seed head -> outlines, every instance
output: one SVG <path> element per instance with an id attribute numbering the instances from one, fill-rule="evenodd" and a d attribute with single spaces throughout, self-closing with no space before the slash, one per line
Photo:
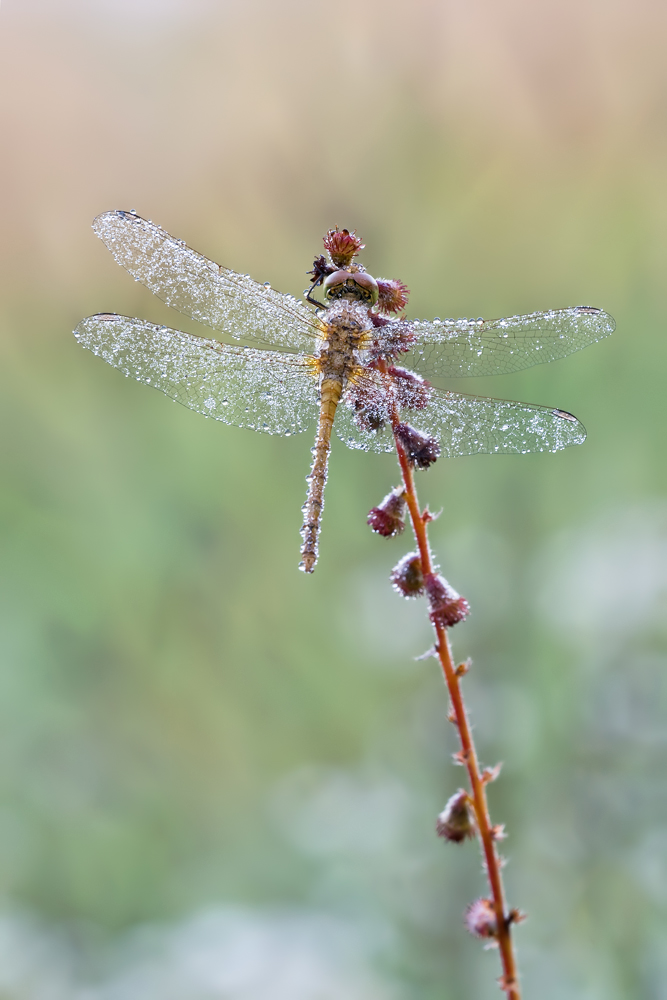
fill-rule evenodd
<path id="1" fill-rule="evenodd" d="M 402 353 L 407 352 L 417 342 L 417 335 L 412 324 L 404 321 L 392 321 L 372 310 L 368 315 L 373 325 L 379 332 L 368 348 L 371 362 L 382 360 L 390 363 Z"/>
<path id="2" fill-rule="evenodd" d="M 496 938 L 498 931 L 495 911 L 491 900 L 486 898 L 479 898 L 469 905 L 466 911 L 465 918 L 465 923 L 469 932 L 475 936 L 481 938 Z"/>
<path id="3" fill-rule="evenodd" d="M 320 255 L 314 259 L 313 265 L 313 269 L 307 273 L 312 276 L 310 280 L 313 284 L 317 285 L 329 274 L 334 272 L 334 267 L 326 261 L 324 255 Z"/>
<path id="4" fill-rule="evenodd" d="M 346 229 L 340 230 L 337 225 L 336 228 L 329 230 L 323 240 L 324 244 L 333 264 L 340 268 L 347 266 L 364 246 L 360 238 L 356 236 L 356 231 L 350 232 Z"/>
<path id="5" fill-rule="evenodd" d="M 371 509 L 368 515 L 367 522 L 374 532 L 386 537 L 393 537 L 401 533 L 405 527 L 404 515 L 406 503 L 403 487 L 398 487 L 390 492 L 382 501 L 380 505 Z"/>
<path id="6" fill-rule="evenodd" d="M 427 406 L 431 395 L 429 383 L 419 375 L 403 368 L 391 365 L 388 369 L 388 374 L 392 376 L 397 405 L 402 409 L 422 410 Z"/>
<path id="7" fill-rule="evenodd" d="M 470 807 L 468 793 L 463 789 L 459 789 L 448 801 L 444 809 L 437 818 L 436 831 L 438 835 L 451 842 L 459 843 L 468 838 L 473 838 L 475 831 L 473 817 Z"/>
<path id="8" fill-rule="evenodd" d="M 387 313 L 397 313 L 404 309 L 407 303 L 410 292 L 406 285 L 399 280 L 391 279 L 377 279 L 378 289 L 378 307 L 379 311 Z"/>
<path id="9" fill-rule="evenodd" d="M 394 589 L 404 597 L 409 598 L 420 596 L 424 590 L 424 579 L 420 557 L 417 553 L 412 552 L 403 557 L 391 572 L 390 577 Z"/>
<path id="10" fill-rule="evenodd" d="M 379 394 L 367 391 L 360 385 L 352 388 L 346 404 L 352 409 L 356 426 L 363 431 L 378 432 L 382 430 L 390 416 L 387 404 L 387 399 Z"/>
<path id="11" fill-rule="evenodd" d="M 393 432 L 405 449 L 408 459 L 411 465 L 420 469 L 426 469 L 435 462 L 440 454 L 440 444 L 435 438 L 423 434 L 407 424 L 401 422 Z"/>
<path id="12" fill-rule="evenodd" d="M 432 622 L 446 628 L 450 627 L 465 619 L 470 611 L 470 606 L 466 599 L 460 596 L 440 574 L 428 574 L 423 582 L 429 601 L 429 616 Z"/>
<path id="13" fill-rule="evenodd" d="M 399 312 L 406 307 L 410 293 L 410 289 L 402 281 L 398 281 L 393 278 L 378 278 L 378 311 L 388 313 Z"/>

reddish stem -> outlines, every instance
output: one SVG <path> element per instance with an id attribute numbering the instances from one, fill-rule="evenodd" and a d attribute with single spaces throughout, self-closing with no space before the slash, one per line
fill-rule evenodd
<path id="1" fill-rule="evenodd" d="M 503 971 L 500 983 L 509 1000 L 520 1000 L 520 990 L 511 932 L 512 919 L 506 909 L 500 859 L 497 852 L 488 806 L 484 781 L 480 769 L 456 669 L 453 660 L 446 628 L 436 622 L 434 628 L 437 637 L 436 650 L 448 688 L 455 723 L 459 733 L 461 748 L 460 759 L 465 765 L 469 774 L 471 789 L 470 795 L 478 828 L 498 928 L 497 939 Z M 405 491 L 405 495 L 420 556 L 424 575 L 434 572 L 427 534 L 427 520 L 420 511 L 414 480 L 413 471 L 401 442 L 395 436 L 395 440 Z M 395 430 L 398 423 L 398 413 L 393 422 Z"/>

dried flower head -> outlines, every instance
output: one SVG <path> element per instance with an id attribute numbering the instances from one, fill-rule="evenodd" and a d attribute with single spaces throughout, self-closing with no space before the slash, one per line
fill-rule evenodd
<path id="1" fill-rule="evenodd" d="M 486 898 L 480 898 L 476 900 L 467 908 L 465 916 L 465 923 L 469 932 L 475 936 L 481 938 L 496 938 L 498 934 L 498 930 L 496 916 L 492 901 Z"/>
<path id="2" fill-rule="evenodd" d="M 407 424 L 401 422 L 394 431 L 396 437 L 404 447 L 409 461 L 412 466 L 421 469 L 426 469 L 437 460 L 440 454 L 440 443 L 434 438 L 423 434 Z"/>
<path id="3" fill-rule="evenodd" d="M 397 405 L 402 409 L 422 410 L 427 406 L 431 396 L 431 386 L 423 377 L 406 369 L 394 366 L 390 366 L 387 373 L 392 376 Z"/>
<path id="4" fill-rule="evenodd" d="M 387 313 L 396 313 L 404 309 L 407 303 L 410 292 L 406 285 L 399 280 L 391 279 L 377 279 L 378 289 L 378 307 L 379 311 Z"/>
<path id="5" fill-rule="evenodd" d="M 307 273 L 312 276 L 310 280 L 315 285 L 319 284 L 325 277 L 334 272 L 334 267 L 326 261 L 324 255 L 320 255 L 313 260 L 313 269 Z"/>
<path id="6" fill-rule="evenodd" d="M 356 231 L 350 232 L 346 229 L 341 230 L 337 227 L 328 231 L 323 241 L 326 249 L 334 265 L 340 268 L 346 267 L 364 246 L 360 238 L 356 236 Z"/>
<path id="7" fill-rule="evenodd" d="M 353 411 L 355 425 L 362 431 L 376 432 L 381 431 L 390 418 L 387 396 L 373 390 L 372 386 L 360 382 L 356 385 L 351 386 L 346 399 L 346 405 Z"/>
<path id="8" fill-rule="evenodd" d="M 467 792 L 463 789 L 459 789 L 448 801 L 444 809 L 437 818 L 436 825 L 437 835 L 451 842 L 459 843 L 466 839 L 474 836 L 475 830 L 473 816 Z"/>
<path id="9" fill-rule="evenodd" d="M 429 616 L 432 622 L 446 628 L 450 627 L 465 619 L 470 611 L 469 603 L 454 590 L 443 576 L 436 574 L 428 574 L 425 579 L 424 584 L 429 601 Z"/>
<path id="10" fill-rule="evenodd" d="M 404 556 L 394 568 L 390 575 L 391 582 L 398 593 L 407 598 L 420 596 L 424 590 L 424 579 L 420 556 L 413 552 Z"/>
<path id="11" fill-rule="evenodd" d="M 417 336 L 412 324 L 402 321 L 392 321 L 372 310 L 368 315 L 374 327 L 383 331 L 369 346 L 370 359 L 372 363 L 381 360 L 391 362 L 401 354 L 407 352 L 417 342 Z"/>
<path id="12" fill-rule="evenodd" d="M 388 494 L 382 501 L 379 506 L 371 509 L 368 515 L 367 522 L 374 532 L 386 537 L 393 537 L 401 533 L 405 527 L 404 515 L 406 504 L 404 487 L 397 487 Z"/>

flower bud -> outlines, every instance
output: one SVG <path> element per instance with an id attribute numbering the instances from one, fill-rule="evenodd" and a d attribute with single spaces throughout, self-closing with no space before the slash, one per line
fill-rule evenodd
<path id="1" fill-rule="evenodd" d="M 420 556 L 413 552 L 404 556 L 394 568 L 391 573 L 390 578 L 394 589 L 404 597 L 409 598 L 420 596 L 424 590 L 424 579 Z"/>
<path id="2" fill-rule="evenodd" d="M 440 454 L 440 444 L 436 439 L 423 434 L 407 424 L 401 422 L 394 430 L 395 436 L 404 448 L 411 466 L 426 469 L 435 462 Z"/>
<path id="3" fill-rule="evenodd" d="M 372 508 L 368 515 L 367 522 L 374 532 L 386 537 L 393 537 L 401 533 L 405 527 L 404 515 L 406 503 L 403 487 L 398 487 L 386 496 L 378 507 Z"/>
<path id="4" fill-rule="evenodd" d="M 350 264 L 353 259 L 364 246 L 360 238 L 356 236 L 356 231 L 350 233 L 347 229 L 339 230 L 337 225 L 336 228 L 329 230 L 323 240 L 325 249 L 327 250 L 334 265 L 340 268 Z"/>
<path id="5" fill-rule="evenodd" d="M 409 297 L 410 291 L 404 283 L 398 280 L 392 279 L 377 279 L 378 289 L 378 308 L 381 312 L 392 313 L 400 312 L 406 305 Z"/>
<path id="6" fill-rule="evenodd" d="M 465 619 L 470 611 L 470 607 L 466 599 L 460 596 L 441 575 L 428 574 L 424 582 L 425 589 L 429 599 L 429 616 L 432 622 L 446 628 L 450 627 Z"/>
<path id="7" fill-rule="evenodd" d="M 481 938 L 496 938 L 498 933 L 496 916 L 492 901 L 486 898 L 480 898 L 476 900 L 467 908 L 465 916 L 465 923 L 469 932 L 475 936 Z"/>
<path id="8" fill-rule="evenodd" d="M 311 282 L 316 285 L 319 285 L 323 279 L 334 271 L 334 267 L 326 261 L 324 255 L 320 255 L 314 259 L 313 265 L 313 269 L 306 274 L 312 275 Z"/>
<path id="9" fill-rule="evenodd" d="M 474 836 L 475 831 L 472 811 L 470 807 L 468 793 L 463 789 L 459 789 L 448 801 L 444 809 L 437 818 L 436 825 L 437 835 L 451 842 L 459 843 L 466 839 Z"/>
<path id="10" fill-rule="evenodd" d="M 415 373 L 396 366 L 389 366 L 388 373 L 392 379 L 397 405 L 402 409 L 422 410 L 429 404 L 431 393 L 431 386 L 425 379 Z"/>

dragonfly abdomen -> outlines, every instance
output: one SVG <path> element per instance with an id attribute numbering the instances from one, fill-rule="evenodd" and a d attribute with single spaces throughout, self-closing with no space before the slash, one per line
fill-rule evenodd
<path id="1" fill-rule="evenodd" d="M 343 391 L 343 383 L 339 379 L 326 379 L 322 381 L 320 393 L 320 410 L 317 435 L 313 451 L 313 460 L 307 481 L 309 485 L 306 501 L 302 509 L 304 513 L 304 520 L 301 530 L 302 543 L 300 569 L 312 574 L 318 558 L 318 537 L 324 500 L 324 490 L 326 482 L 332 427 L 337 407 Z"/>

